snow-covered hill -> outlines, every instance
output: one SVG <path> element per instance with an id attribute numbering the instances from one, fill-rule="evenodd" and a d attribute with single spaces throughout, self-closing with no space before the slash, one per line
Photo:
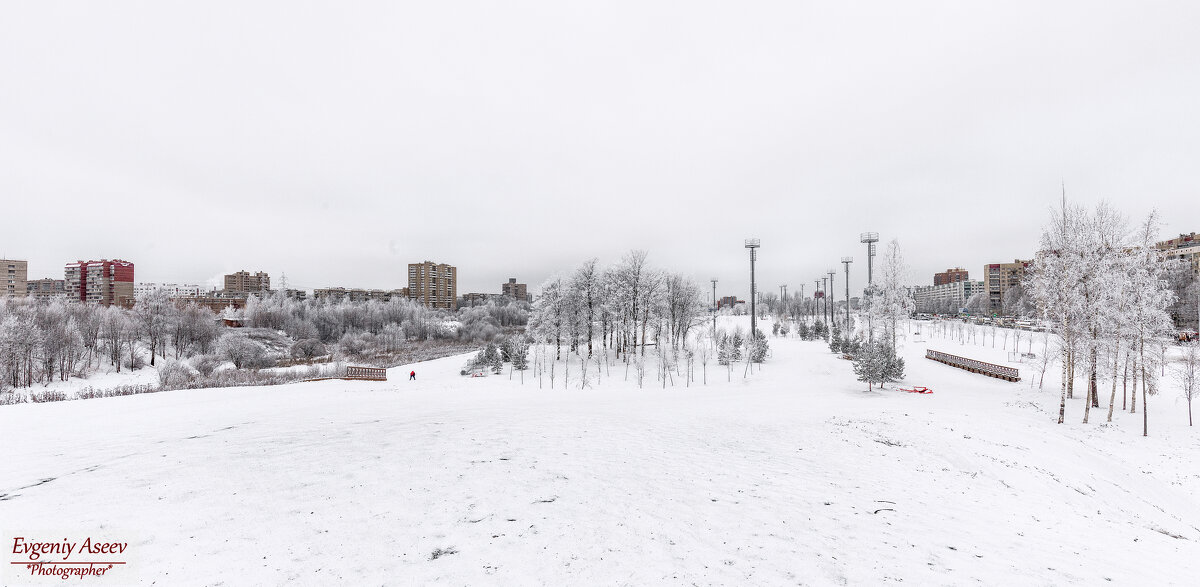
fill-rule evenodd
<path id="1" fill-rule="evenodd" d="M 661 388 L 650 370 L 643 390 L 615 364 L 590 389 L 578 390 L 578 362 L 572 366 L 572 389 L 552 389 L 532 376 L 459 377 L 463 356 L 391 369 L 387 383 L 329 381 L 260 388 L 199 390 L 0 408 L 5 458 L 0 473 L 0 539 L 82 540 L 86 536 L 129 542 L 125 565 L 103 580 L 164 584 L 621 584 L 1093 584 L 1142 585 L 1193 584 L 1200 568 L 1200 437 L 1171 397 L 1151 398 L 1151 437 L 1141 437 L 1141 416 L 1118 412 L 1113 425 L 1081 425 L 1082 399 L 1071 400 L 1068 425 L 1057 425 L 1057 381 L 1047 374 L 1047 391 L 967 373 L 922 358 L 926 346 L 993 361 L 1003 352 L 940 340 L 907 344 L 908 383 L 932 387 L 932 396 L 888 390 L 869 392 L 822 343 L 772 338 L 772 359 L 747 377 L 709 363 L 707 382 Z M 30 578 L 24 565 L 4 564 L 3 584 L 62 584 L 54 577 Z"/>

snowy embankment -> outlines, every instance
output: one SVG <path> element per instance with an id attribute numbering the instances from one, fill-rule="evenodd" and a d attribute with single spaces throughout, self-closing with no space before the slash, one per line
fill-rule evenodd
<path id="1" fill-rule="evenodd" d="M 542 387 L 533 375 L 460 378 L 461 355 L 414 366 L 419 379 L 408 382 L 409 365 L 391 369 L 387 383 L 330 381 L 259 388 L 178 391 L 138 396 L 0 408 L 7 457 L 0 478 L 0 537 L 99 537 L 130 542 L 124 578 L 145 584 L 426 584 L 807 584 L 904 582 L 919 584 L 1190 584 L 1200 570 L 1200 438 L 1170 397 L 1151 398 L 1151 437 L 1141 437 L 1141 415 L 1118 413 L 1113 425 L 1081 425 L 1082 398 L 1069 404 L 1068 424 L 1057 426 L 1057 379 L 1042 391 L 961 371 L 922 358 L 926 346 L 975 357 L 984 350 L 935 338 L 905 345 L 909 383 L 932 387 L 932 396 L 888 390 L 869 392 L 822 343 L 771 338 L 773 358 L 747 378 L 710 363 L 706 385 L 668 387 L 634 385 L 617 365 L 586 390 Z M 27 580 L 23 566 L 4 564 L 4 584 Z"/>

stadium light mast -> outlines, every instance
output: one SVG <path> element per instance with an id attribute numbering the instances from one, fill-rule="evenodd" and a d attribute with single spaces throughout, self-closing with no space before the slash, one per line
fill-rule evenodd
<path id="1" fill-rule="evenodd" d="M 756 249 L 760 247 L 760 239 L 754 238 L 745 240 L 745 248 L 750 249 L 751 287 L 750 293 L 751 311 L 751 340 L 756 340 L 756 324 L 755 301 L 756 295 L 755 272 Z"/>
<path id="2" fill-rule="evenodd" d="M 850 320 L 850 307 L 849 284 L 849 264 L 853 262 L 853 257 L 842 257 L 841 261 L 845 267 L 845 275 L 846 283 L 845 288 L 846 302 L 847 306 L 846 311 L 847 320 L 846 325 L 846 338 L 849 340 L 851 323 Z"/>
<path id="3" fill-rule="evenodd" d="M 713 292 L 713 303 L 712 307 L 713 321 L 713 330 L 714 338 L 716 333 L 717 317 L 717 313 L 718 307 L 716 293 L 716 286 L 718 279 L 714 277 L 709 280 L 712 282 Z"/>
<path id="4" fill-rule="evenodd" d="M 868 292 L 873 282 L 873 259 L 876 254 L 876 244 L 879 240 L 879 236 L 877 232 L 865 232 L 860 234 L 860 243 L 867 243 L 868 275 Z"/>
<path id="5" fill-rule="evenodd" d="M 835 316 L 835 308 L 829 304 L 834 299 L 829 294 L 836 285 L 835 282 L 836 268 L 831 268 L 826 271 L 829 277 L 829 289 L 827 290 L 826 301 L 826 306 L 828 310 L 828 324 L 832 333 L 832 326 Z"/>
<path id="6" fill-rule="evenodd" d="M 820 297 L 819 297 L 821 282 L 820 278 L 814 281 L 814 296 L 813 315 L 814 321 L 816 320 Z"/>

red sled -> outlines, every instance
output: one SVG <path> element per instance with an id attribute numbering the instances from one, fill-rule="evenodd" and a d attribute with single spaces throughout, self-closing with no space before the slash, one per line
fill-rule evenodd
<path id="1" fill-rule="evenodd" d="M 912 388 L 899 388 L 899 390 L 911 393 L 932 394 L 933 392 L 932 390 L 926 387 L 919 386 L 915 386 Z"/>

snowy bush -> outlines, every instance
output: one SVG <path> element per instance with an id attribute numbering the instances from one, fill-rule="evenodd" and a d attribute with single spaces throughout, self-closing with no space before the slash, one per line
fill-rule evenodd
<path id="1" fill-rule="evenodd" d="M 316 357 L 323 356 L 328 353 L 325 345 L 315 338 L 308 339 L 300 340 L 293 344 L 290 350 L 291 357 L 296 359 L 311 360 Z"/>
<path id="2" fill-rule="evenodd" d="M 234 334 L 228 334 L 217 342 L 217 354 L 234 364 L 235 369 L 264 367 L 268 365 L 265 349 L 259 344 L 244 337 Z"/>
<path id="3" fill-rule="evenodd" d="M 178 361 L 168 360 L 158 367 L 158 377 L 161 386 L 165 388 L 172 388 L 181 387 L 197 375 L 196 371 L 184 362 Z"/>
<path id="4" fill-rule="evenodd" d="M 375 335 L 368 332 L 348 332 L 341 339 L 337 345 L 341 353 L 350 358 L 361 358 L 369 355 L 377 348 L 378 344 Z"/>
<path id="5" fill-rule="evenodd" d="M 202 375 L 206 377 L 211 375 L 221 364 L 225 363 L 224 359 L 218 356 L 209 354 L 195 356 L 190 359 L 190 363 L 193 368 Z"/>

